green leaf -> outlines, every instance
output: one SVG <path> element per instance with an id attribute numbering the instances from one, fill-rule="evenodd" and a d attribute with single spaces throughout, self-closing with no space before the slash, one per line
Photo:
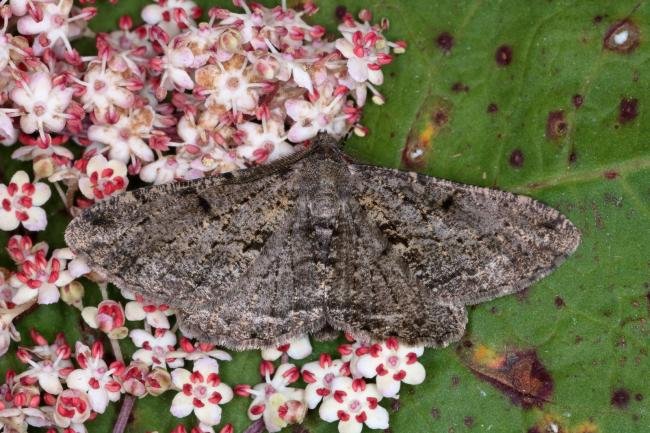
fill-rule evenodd
<path id="1" fill-rule="evenodd" d="M 467 341 L 498 356 L 533 349 L 553 380 L 554 390 L 547 403 L 529 410 L 513 404 L 503 392 L 471 372 L 471 362 L 461 356 L 459 346 L 427 351 L 422 359 L 428 378 L 423 385 L 403 388 L 398 409 L 389 403 L 392 432 L 454 431 L 543 432 L 554 422 L 564 432 L 645 432 L 650 418 L 650 362 L 648 356 L 650 297 L 647 247 L 650 243 L 650 83 L 646 77 L 650 60 L 647 37 L 650 33 L 650 4 L 633 1 L 552 2 L 423 0 L 343 1 L 322 0 L 314 22 L 336 29 L 335 8 L 345 6 L 355 14 L 363 6 L 391 20 L 390 38 L 407 40 L 410 48 L 386 69 L 385 106 L 367 106 L 363 122 L 371 131 L 367 139 L 353 138 L 345 145 L 348 153 L 364 161 L 392 167 L 415 168 L 430 175 L 530 195 L 561 210 L 582 230 L 584 242 L 575 255 L 556 271 L 521 296 L 512 296 L 471 308 Z M 81 319 L 71 308 L 61 305 L 39 308 L 18 321 L 22 333 L 35 326 L 49 337 L 63 329 L 71 341 L 81 336 Z M 168 431 L 179 422 L 168 413 L 173 391 L 161 397 L 138 400 L 128 432 Z M 232 363 L 222 363 L 225 383 L 257 383 L 258 353 L 237 353 Z M 613 51 L 603 45 L 609 29 L 624 19 L 638 28 L 639 46 L 627 53 Z M 118 16 L 127 13 L 135 16 L 146 0 L 123 0 L 114 6 L 102 1 L 94 29 L 105 31 L 114 28 Z M 249 424 L 245 413 L 249 400 L 237 398 L 224 407 L 224 422 L 232 422 L 239 433 Z M 62 246 L 60 232 L 68 221 L 58 205 L 50 206 L 48 242 Z M 116 406 L 88 426 L 92 432 L 108 432 L 120 408 Z M 313 413 L 304 424 L 312 432 L 336 432 L 336 425 L 322 422 Z M 5 182 L 16 169 L 29 166 L 8 160 L 9 151 L 1 149 Z M 0 360 L 1 368 L 20 368 L 9 354 Z M 321 343 L 314 350 L 334 352 L 336 343 Z M 227 2 L 203 0 L 200 5 L 230 6 Z M 620 114 L 630 100 L 636 100 L 636 107 Z M 449 38 L 438 40 L 444 32 L 454 38 L 449 51 Z M 0 265 L 10 264 L 3 254 Z M 0 243 L 8 237 L 0 232 Z"/>

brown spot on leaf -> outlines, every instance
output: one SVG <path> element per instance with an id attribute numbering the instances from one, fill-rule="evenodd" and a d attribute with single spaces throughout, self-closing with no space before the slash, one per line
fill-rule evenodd
<path id="1" fill-rule="evenodd" d="M 630 399 L 630 392 L 623 388 L 620 388 L 613 391 L 611 397 L 610 401 L 611 405 L 618 409 L 625 409 L 629 405 Z"/>
<path id="2" fill-rule="evenodd" d="M 425 98 L 412 125 L 402 152 L 402 163 L 408 169 L 417 169 L 424 166 L 429 156 L 434 140 L 451 119 L 452 105 L 450 101 L 438 96 L 430 95 Z"/>
<path id="3" fill-rule="evenodd" d="M 575 150 L 572 150 L 569 154 L 568 158 L 568 162 L 571 164 L 575 164 L 577 161 L 577 154 Z"/>
<path id="4" fill-rule="evenodd" d="M 639 401 L 643 401 L 644 397 L 643 394 L 639 393 L 638 393 L 636 394 L 635 395 L 635 400 L 641 402 Z"/>
<path id="5" fill-rule="evenodd" d="M 635 50 L 639 44 L 640 40 L 640 35 L 638 26 L 629 19 L 626 19 L 613 24 L 605 34 L 603 41 L 604 48 L 619 53 L 629 53 Z"/>
<path id="6" fill-rule="evenodd" d="M 436 42 L 438 46 L 444 53 L 449 54 L 454 44 L 454 39 L 452 35 L 448 32 L 441 32 L 436 39 Z"/>
<path id="7" fill-rule="evenodd" d="M 490 113 L 494 113 L 498 112 L 498 105 L 495 103 L 490 103 L 487 107 L 487 112 Z"/>
<path id="8" fill-rule="evenodd" d="M 433 122 L 438 126 L 442 126 L 446 124 L 449 120 L 449 112 L 443 107 L 440 108 L 440 109 L 433 114 Z"/>
<path id="9" fill-rule="evenodd" d="M 558 296 L 556 296 L 554 300 L 554 302 L 555 306 L 559 309 L 563 308 L 566 306 L 565 302 L 562 297 Z"/>
<path id="10" fill-rule="evenodd" d="M 539 359 L 534 349 L 520 350 L 509 350 L 502 352 L 498 352 L 482 344 L 479 344 L 470 349 L 458 348 L 459 355 L 464 364 L 479 378 L 489 383 L 509 397 L 512 403 L 525 408 L 536 406 L 541 407 L 550 400 L 553 390 L 553 380 Z"/>
<path id="11" fill-rule="evenodd" d="M 468 428 L 472 428 L 474 425 L 474 418 L 471 416 L 465 416 L 463 421 L 464 425 Z"/>
<path id="12" fill-rule="evenodd" d="M 453 375 L 451 379 L 451 386 L 452 388 L 456 388 L 459 386 L 460 382 L 460 377 L 456 376 L 458 375 Z"/>
<path id="13" fill-rule="evenodd" d="M 593 19 L 594 24 L 598 24 L 603 21 L 603 16 L 599 15 L 598 15 L 593 18 Z"/>
<path id="14" fill-rule="evenodd" d="M 608 170 L 610 171 L 605 171 L 603 174 L 604 178 L 608 180 L 612 180 L 616 179 L 619 175 L 619 173 L 613 170 Z"/>
<path id="15" fill-rule="evenodd" d="M 621 123 L 625 123 L 629 122 L 633 120 L 637 117 L 638 113 L 638 99 L 634 98 L 622 98 L 619 105 L 619 116 L 618 118 Z"/>
<path id="16" fill-rule="evenodd" d="M 519 149 L 514 149 L 511 153 L 509 158 L 509 162 L 512 167 L 517 168 L 517 169 L 522 167 L 524 163 L 524 157 L 523 152 Z"/>
<path id="17" fill-rule="evenodd" d="M 550 111 L 547 118 L 546 132 L 547 138 L 552 140 L 556 140 L 562 138 L 567 134 L 568 130 L 568 124 L 565 118 L 564 110 Z"/>
<path id="18" fill-rule="evenodd" d="M 584 100 L 583 96 L 579 94 L 575 94 L 572 98 L 572 102 L 573 104 L 576 108 L 580 108 L 583 104 Z"/>
<path id="19" fill-rule="evenodd" d="M 345 6 L 341 5 L 340 5 L 335 8 L 335 17 L 339 20 L 343 20 L 343 19 L 347 13 L 347 9 Z"/>
<path id="20" fill-rule="evenodd" d="M 438 408 L 434 407 L 435 408 L 432 408 L 430 413 L 432 417 L 434 420 L 438 420 L 440 417 L 440 412 Z"/>
<path id="21" fill-rule="evenodd" d="M 451 90 L 456 93 L 464 92 L 468 92 L 470 90 L 469 86 L 466 85 L 461 82 L 457 82 L 452 85 Z"/>
<path id="22" fill-rule="evenodd" d="M 512 61 L 513 57 L 513 51 L 511 46 L 507 45 L 501 45 L 496 51 L 495 55 L 495 59 L 496 63 L 500 66 L 505 66 L 509 65 Z"/>

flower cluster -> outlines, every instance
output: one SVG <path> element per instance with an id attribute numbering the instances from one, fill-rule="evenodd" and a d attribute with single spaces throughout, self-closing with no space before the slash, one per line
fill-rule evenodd
<path id="1" fill-rule="evenodd" d="M 321 131 L 338 138 L 352 132 L 364 137 L 369 131 L 361 122 L 365 102 L 385 103 L 377 87 L 384 83 L 383 68 L 405 49 L 405 43 L 386 40 L 387 19 L 373 25 L 371 12 L 363 9 L 357 19 L 347 12 L 341 19 L 338 38 L 327 36 L 324 27 L 309 23 L 318 9 L 311 0 L 304 1 L 299 12 L 283 4 L 270 8 L 243 0 L 232 0 L 239 12 L 218 8 L 202 11 L 192 0 L 159 0 L 141 10 L 142 25 L 134 26 L 132 17 L 123 16 L 114 32 L 94 34 L 87 26 L 98 12 L 89 0 L 28 0 L 0 0 L 0 143 L 12 157 L 33 171 L 16 170 L 0 181 L 0 230 L 10 232 L 6 248 L 12 269 L 0 268 L 0 356 L 6 355 L 12 345 L 23 368 L 18 372 L 9 371 L 0 390 L 0 431 L 23 432 L 29 426 L 67 432 L 85 433 L 87 423 L 119 401 L 174 392 L 170 413 L 180 418 L 193 414 L 199 422 L 193 432 L 212 432 L 221 422 L 222 408 L 236 396 L 253 398 L 247 415 L 271 433 L 303 420 L 308 410 L 317 410 L 323 421 L 336 422 L 341 433 L 388 427 L 388 414 L 379 403 L 384 398 L 397 398 L 401 383 L 418 384 L 424 380 L 424 369 L 417 360 L 423 349 L 401 346 L 397 340 L 346 343 L 339 348 L 340 360 L 324 354 L 301 366 L 288 362 L 308 359 L 314 351 L 307 335 L 261 352 L 261 384 L 229 386 L 220 377 L 220 363 L 231 361 L 231 355 L 209 343 L 191 340 L 180 333 L 173 309 L 129 292 L 109 293 L 106 278 L 66 248 L 53 248 L 25 233 L 47 230 L 52 191 L 72 216 L 86 207 L 120 193 L 135 183 L 160 184 L 177 180 L 189 180 L 271 162 L 307 145 Z M 39 304 L 52 304 L 61 301 L 78 310 L 90 331 L 70 346 L 62 333 L 50 341 L 34 329 L 30 333 L 31 346 L 25 344 L 13 322 Z M 81 56 L 75 47 L 75 40 L 94 36 L 96 55 Z M 84 284 L 98 285 L 102 301 L 89 305 Z M 136 351 L 125 359 L 119 342 L 129 338 Z M 233 433 L 233 425 L 225 424 L 219 433 Z M 120 412 L 117 425 L 130 414 Z"/>

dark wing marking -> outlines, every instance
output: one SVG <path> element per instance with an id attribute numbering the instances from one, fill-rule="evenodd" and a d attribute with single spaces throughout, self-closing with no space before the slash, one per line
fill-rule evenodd
<path id="1" fill-rule="evenodd" d="M 398 170 L 361 165 L 349 165 L 353 178 L 354 195 L 364 209 L 369 220 L 376 225 L 407 264 L 413 277 L 428 289 L 429 295 L 440 301 L 469 304 L 474 304 L 519 291 L 548 274 L 577 248 L 581 238 L 578 230 L 559 212 L 530 198 L 496 190 L 465 185 Z"/>

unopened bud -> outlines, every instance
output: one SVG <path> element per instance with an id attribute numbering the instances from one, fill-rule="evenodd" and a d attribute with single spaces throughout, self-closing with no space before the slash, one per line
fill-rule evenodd
<path id="1" fill-rule="evenodd" d="M 83 308 L 82 299 L 84 295 L 84 287 L 81 283 L 75 280 L 70 283 L 60 288 L 61 299 L 67 304 L 79 309 L 80 310 Z"/>

